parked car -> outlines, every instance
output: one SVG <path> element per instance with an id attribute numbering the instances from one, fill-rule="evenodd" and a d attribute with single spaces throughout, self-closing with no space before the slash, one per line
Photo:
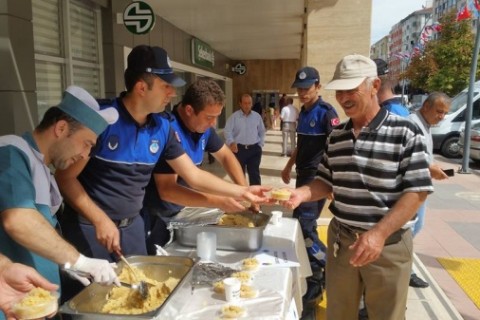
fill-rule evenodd
<path id="1" fill-rule="evenodd" d="M 476 162 L 480 162 L 480 123 L 477 123 L 471 127 L 470 140 L 470 158 Z M 463 156 L 464 152 L 464 142 L 465 130 L 461 130 L 463 131 L 460 133 L 459 142 L 459 146 L 460 152 Z"/>
<path id="2" fill-rule="evenodd" d="M 449 111 L 443 120 L 438 124 L 431 127 L 431 130 L 434 150 L 439 150 L 442 155 L 449 158 L 461 157 L 459 146 L 458 144 L 460 133 L 465 126 L 465 117 L 467 106 L 468 87 L 467 87 L 452 99 L 452 103 Z M 480 81 L 477 81 L 474 86 L 473 99 L 472 122 L 472 126 L 475 124 L 480 122 Z"/>

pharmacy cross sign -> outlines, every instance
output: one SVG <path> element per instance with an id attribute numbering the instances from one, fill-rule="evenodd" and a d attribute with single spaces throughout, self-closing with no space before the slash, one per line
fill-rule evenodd
<path id="1" fill-rule="evenodd" d="M 138 35 L 145 34 L 151 31 L 155 23 L 155 15 L 151 7 L 146 3 L 142 1 L 133 2 L 126 7 L 123 14 L 123 21 L 126 28 L 132 33 Z"/>

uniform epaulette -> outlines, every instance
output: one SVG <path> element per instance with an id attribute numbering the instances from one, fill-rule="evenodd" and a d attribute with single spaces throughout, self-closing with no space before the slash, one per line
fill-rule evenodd
<path id="1" fill-rule="evenodd" d="M 102 106 L 109 105 L 109 106 L 113 105 L 115 99 L 109 98 L 99 98 L 101 99 L 96 99 L 96 100 L 100 106 Z"/>
<path id="2" fill-rule="evenodd" d="M 164 112 L 160 112 L 159 114 L 161 117 L 166 119 L 170 121 L 171 122 L 173 122 L 175 119 L 174 115 L 171 112 L 167 111 L 162 111 Z"/>
<path id="3" fill-rule="evenodd" d="M 322 99 L 319 103 L 320 106 L 326 108 L 328 110 L 335 109 L 331 104 L 323 100 Z"/>

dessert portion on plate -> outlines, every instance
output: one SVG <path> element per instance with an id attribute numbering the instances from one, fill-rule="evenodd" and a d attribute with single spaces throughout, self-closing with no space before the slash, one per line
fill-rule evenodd
<path id="1" fill-rule="evenodd" d="M 14 313 L 16 318 L 21 319 L 34 319 L 43 318 L 53 314 L 57 311 L 58 307 L 58 300 L 59 294 L 55 292 L 50 292 L 42 288 L 34 288 L 22 299 L 11 307 Z"/>
<path id="2" fill-rule="evenodd" d="M 221 310 L 223 318 L 232 319 L 244 316 L 245 314 L 245 309 L 240 306 L 236 305 L 225 305 L 227 306 L 223 306 Z"/>
<path id="3" fill-rule="evenodd" d="M 290 199 L 291 193 L 288 189 L 282 188 L 278 189 L 275 189 L 271 191 L 271 197 L 276 200 L 285 201 Z"/>
<path id="4" fill-rule="evenodd" d="M 242 261 L 242 269 L 248 271 L 254 271 L 258 269 L 259 265 L 259 261 L 255 258 L 254 257 L 252 258 L 247 258 L 243 260 Z"/>

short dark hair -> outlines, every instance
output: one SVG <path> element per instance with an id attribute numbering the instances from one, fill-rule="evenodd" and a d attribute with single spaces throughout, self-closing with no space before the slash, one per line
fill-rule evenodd
<path id="1" fill-rule="evenodd" d="M 198 79 L 189 86 L 186 91 L 183 97 L 182 102 L 182 106 L 190 105 L 194 110 L 195 114 L 197 114 L 203 110 L 207 105 L 212 104 L 220 104 L 223 106 L 225 103 L 226 98 L 224 93 L 218 84 L 214 80 L 208 79 Z"/>
<path id="2" fill-rule="evenodd" d="M 82 127 L 84 125 L 78 121 L 61 110 L 57 106 L 53 106 L 48 109 L 45 113 L 40 123 L 36 127 L 37 132 L 43 132 L 56 123 L 61 120 L 65 121 L 69 124 L 69 128 L 70 134 Z"/>
<path id="3" fill-rule="evenodd" d="M 126 69 L 124 75 L 124 79 L 125 85 L 127 92 L 131 92 L 133 88 L 138 81 L 145 81 L 147 84 L 149 90 L 151 90 L 152 89 L 155 77 L 157 77 L 155 74 L 151 73 L 144 72 L 140 72 L 136 70 Z"/>

